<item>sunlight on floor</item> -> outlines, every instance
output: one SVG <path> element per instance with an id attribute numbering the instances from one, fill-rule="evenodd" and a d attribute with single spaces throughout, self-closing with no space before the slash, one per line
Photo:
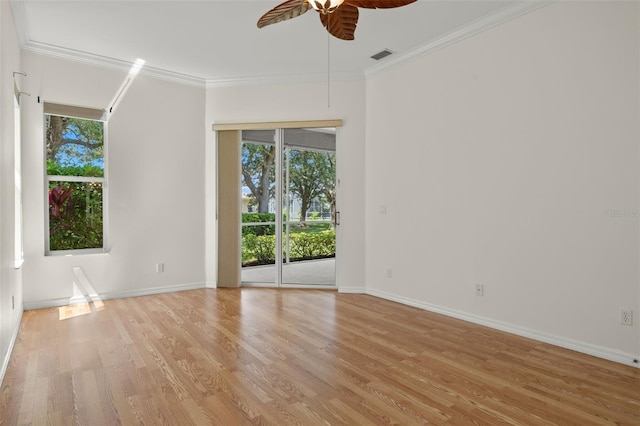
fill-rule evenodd
<path id="1" fill-rule="evenodd" d="M 59 319 L 60 321 L 84 315 L 103 310 L 105 307 L 104 303 L 100 300 L 89 303 L 83 303 L 70 305 L 58 308 L 59 312 Z"/>
<path id="2" fill-rule="evenodd" d="M 59 320 L 64 320 L 96 312 L 103 310 L 105 306 L 102 300 L 94 288 L 86 274 L 81 267 L 73 267 L 72 270 L 75 278 L 73 284 L 77 290 L 83 295 L 86 302 L 74 304 L 59 308 Z"/>
<path id="3" fill-rule="evenodd" d="M 91 313 L 91 309 L 89 303 L 81 303 L 83 304 L 78 304 L 61 307 L 58 308 L 59 312 L 59 320 L 64 320 L 75 317 Z"/>

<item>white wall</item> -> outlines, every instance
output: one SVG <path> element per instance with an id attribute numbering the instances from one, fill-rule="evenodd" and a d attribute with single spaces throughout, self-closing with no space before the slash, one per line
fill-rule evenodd
<path id="1" fill-rule="evenodd" d="M 375 75 L 367 81 L 366 280 L 369 293 L 409 303 L 629 363 L 640 355 L 639 203 L 639 2 L 558 2 L 424 57 Z M 635 311 L 635 325 L 625 326 L 618 323 L 621 306 Z M 475 283 L 484 284 L 484 297 L 475 297 Z M 622 218 L 606 214 L 620 208 Z M 387 215 L 379 214 L 379 206 L 387 205 Z M 387 278 L 387 268 L 393 268 L 393 278 Z"/>
<path id="2" fill-rule="evenodd" d="M 364 200 L 364 121 L 365 117 L 364 104 L 365 85 L 363 81 L 332 81 L 331 86 L 330 108 L 327 101 L 327 83 L 321 83 L 232 87 L 212 87 L 207 89 L 206 113 L 207 133 L 207 281 L 209 286 L 215 286 L 216 273 L 215 264 L 216 255 L 215 248 L 215 134 L 211 129 L 211 124 L 228 123 L 338 119 L 344 119 L 344 125 L 338 130 L 337 143 L 337 177 L 340 181 L 337 203 L 337 208 L 341 213 L 341 222 L 337 235 L 337 283 L 341 291 L 364 290 Z"/>
<path id="3" fill-rule="evenodd" d="M 109 254 L 66 256 L 44 256 L 45 233 L 44 224 L 45 211 L 43 131 L 42 106 L 35 101 L 37 95 L 44 101 L 106 109 L 128 72 L 97 67 L 29 53 L 23 53 L 23 65 L 29 77 L 32 100 L 24 109 L 24 120 L 29 124 L 23 134 L 25 142 L 24 163 L 25 222 L 27 227 L 25 238 L 24 297 L 27 308 L 66 302 L 74 293 L 72 266 L 82 266 L 97 293 L 107 297 L 123 296 L 204 286 L 204 173 L 205 125 L 204 121 L 205 91 L 203 87 L 196 87 L 159 80 L 142 74 L 138 76 L 108 123 L 108 148 Z M 164 263 L 165 273 L 156 273 L 155 264 Z"/>
<path id="4" fill-rule="evenodd" d="M 14 171 L 14 114 L 14 89 L 13 72 L 22 72 L 20 61 L 20 51 L 9 3 L 2 1 L 0 5 L 0 187 L 0 363 L 0 382 L 4 374 L 12 346 L 18 329 L 22 312 L 22 270 L 14 268 L 14 190 L 15 186 Z M 18 75 L 18 87 L 22 89 L 24 78 Z"/>
<path id="5" fill-rule="evenodd" d="M 341 182 L 338 203 L 343 218 L 338 235 L 338 284 L 341 291 L 361 291 L 453 315 L 624 362 L 640 355 L 639 219 L 633 213 L 640 207 L 639 144 L 639 3 L 559 2 L 364 81 L 332 82 L 331 108 L 327 108 L 327 83 L 198 88 L 139 75 L 109 124 L 109 190 L 110 254 L 65 257 L 44 256 L 45 206 L 42 135 L 42 105 L 36 102 L 37 95 L 46 101 L 105 108 L 127 73 L 23 52 L 21 71 L 29 73 L 23 88 L 34 95 L 23 104 L 23 170 L 25 229 L 24 301 L 28 308 L 66 302 L 74 293 L 70 268 L 82 265 L 99 294 L 119 296 L 208 285 L 215 288 L 216 167 L 214 123 L 344 119 L 338 138 L 338 176 Z M 0 90 L 2 106 L 0 238 L 0 350 L 5 354 L 20 314 L 7 309 L 9 292 L 21 303 L 20 272 L 13 271 L 13 152 L 10 73 L 21 63 L 7 2 L 0 2 L 2 44 Z M 637 318 L 633 327 L 618 325 L 618 308 L 634 309 Z M 475 297 L 474 284 L 484 283 L 485 296 Z M 157 262 L 165 262 L 165 274 L 154 273 Z M 616 209 L 623 211 L 622 218 L 604 214 Z"/>

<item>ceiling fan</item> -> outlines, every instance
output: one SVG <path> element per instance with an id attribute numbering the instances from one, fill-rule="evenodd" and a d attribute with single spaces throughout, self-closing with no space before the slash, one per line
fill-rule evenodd
<path id="1" fill-rule="evenodd" d="M 328 32 L 339 39 L 348 40 L 354 40 L 356 27 L 359 15 L 358 7 L 371 9 L 382 8 L 391 8 L 400 7 L 414 2 L 417 0 L 288 0 L 278 5 L 266 13 L 259 19 L 257 24 L 259 28 L 300 16 L 313 8 L 319 12 L 321 22 Z"/>

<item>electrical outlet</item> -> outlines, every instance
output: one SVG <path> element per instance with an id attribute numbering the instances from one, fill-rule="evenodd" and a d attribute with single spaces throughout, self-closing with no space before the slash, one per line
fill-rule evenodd
<path id="1" fill-rule="evenodd" d="M 483 284 L 476 284 L 476 296 L 483 296 Z"/>
<path id="2" fill-rule="evenodd" d="M 156 266 L 156 272 L 159 273 L 163 273 L 164 271 L 164 263 L 157 263 Z"/>
<path id="3" fill-rule="evenodd" d="M 632 325 L 633 323 L 633 310 L 629 309 L 620 308 L 620 324 L 627 325 Z"/>
<path id="4" fill-rule="evenodd" d="M 392 270 L 393 269 L 389 268 L 387 270 L 387 278 L 392 278 Z"/>

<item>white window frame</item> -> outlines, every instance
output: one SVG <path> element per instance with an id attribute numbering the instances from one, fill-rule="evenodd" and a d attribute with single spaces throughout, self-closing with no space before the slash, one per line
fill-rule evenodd
<path id="1" fill-rule="evenodd" d="M 21 121 L 20 98 L 20 93 L 14 82 L 14 265 L 15 269 L 20 269 L 24 262 L 23 239 L 23 232 L 22 183 L 21 160 Z"/>
<path id="2" fill-rule="evenodd" d="M 43 124 L 46 120 L 45 115 L 55 115 L 103 122 L 103 154 L 104 176 L 99 177 L 47 175 L 46 130 L 46 126 L 43 125 L 43 144 L 44 160 L 43 167 L 45 179 L 44 185 L 45 209 L 45 256 L 61 256 L 108 253 L 108 141 L 108 130 L 107 113 L 103 110 L 44 102 Z M 49 182 L 90 182 L 100 183 L 102 187 L 103 243 L 102 248 L 94 248 L 63 250 L 50 250 L 49 211 Z"/>

